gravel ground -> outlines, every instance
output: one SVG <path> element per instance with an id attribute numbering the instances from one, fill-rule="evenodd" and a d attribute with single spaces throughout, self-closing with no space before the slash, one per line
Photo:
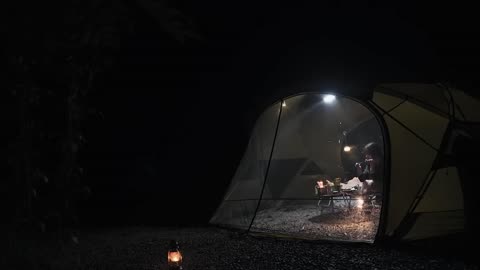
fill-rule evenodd
<path id="1" fill-rule="evenodd" d="M 76 232 L 75 242 L 69 237 L 54 237 L 47 235 L 33 242 L 24 238 L 10 234 L 10 241 L 2 241 L 0 245 L 4 248 L 1 269 L 115 269 L 119 270 L 126 269 L 153 269 L 157 270 L 166 269 L 166 255 L 169 239 L 178 239 L 184 255 L 184 269 L 353 269 L 465 269 L 465 265 L 461 260 L 443 257 L 382 248 L 370 244 L 334 243 L 295 240 L 280 238 L 255 237 L 225 229 L 209 227 L 176 229 L 135 227 L 131 228 Z M 467 269 L 479 269 L 473 266 Z"/>
<path id="2" fill-rule="evenodd" d="M 302 238 L 315 239 L 343 240 L 373 242 L 377 232 L 380 215 L 380 207 L 372 209 L 366 213 L 364 209 L 360 209 L 353 207 L 347 211 L 346 208 L 341 208 L 333 213 L 328 209 L 321 212 L 317 206 L 313 205 L 291 205 L 293 206 L 266 209 L 258 212 L 253 227 L 256 231 L 267 232 L 276 232 L 280 233 L 285 232 Z"/>

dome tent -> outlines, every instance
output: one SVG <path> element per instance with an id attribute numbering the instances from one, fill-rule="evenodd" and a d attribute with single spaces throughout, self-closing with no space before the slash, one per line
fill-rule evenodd
<path id="1" fill-rule="evenodd" d="M 384 156 L 383 194 L 380 212 L 372 241 L 394 239 L 403 241 L 424 239 L 464 232 L 468 224 L 473 224 L 472 196 L 469 192 L 476 183 L 468 179 L 471 175 L 467 164 L 460 160 L 475 149 L 468 146 L 477 140 L 480 118 L 479 101 L 458 90 L 430 84 L 384 84 L 375 88 L 367 98 L 358 98 L 336 95 L 336 99 L 326 102 L 328 93 L 305 92 L 281 99 L 266 109 L 257 120 L 246 151 L 232 180 L 224 199 L 211 219 L 210 223 L 258 232 L 271 232 L 298 237 L 319 239 L 328 238 L 311 230 L 308 234 L 302 231 L 311 218 L 303 220 L 297 216 L 286 218 L 270 213 L 263 215 L 266 210 L 291 206 L 289 212 L 294 212 L 303 205 L 310 205 L 317 200 L 313 193 L 313 184 L 318 176 L 350 178 L 344 156 L 343 146 L 353 143 L 350 134 L 356 134 L 354 144 L 359 147 L 372 140 L 381 145 Z M 283 226 L 269 226 L 281 218 Z"/>

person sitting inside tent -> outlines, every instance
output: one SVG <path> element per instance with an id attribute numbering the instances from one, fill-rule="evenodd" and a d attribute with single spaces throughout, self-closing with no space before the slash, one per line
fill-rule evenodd
<path id="1" fill-rule="evenodd" d="M 364 189 L 366 189 L 366 194 L 368 195 L 381 193 L 383 190 L 383 155 L 379 145 L 373 142 L 369 142 L 364 148 L 363 153 L 365 157 L 364 162 L 357 163 L 355 164 L 357 176 L 362 183 L 364 183 Z"/>

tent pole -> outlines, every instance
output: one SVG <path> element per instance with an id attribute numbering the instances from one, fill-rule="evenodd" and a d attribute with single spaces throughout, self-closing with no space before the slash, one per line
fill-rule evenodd
<path id="1" fill-rule="evenodd" d="M 284 100 L 282 99 L 281 99 L 279 104 L 280 104 L 279 108 L 280 107 L 277 121 L 274 135 L 271 150 L 270 152 L 266 170 L 262 187 L 259 200 L 258 201 L 256 208 L 254 212 L 254 216 L 252 217 L 251 221 L 247 230 L 247 233 L 250 232 L 252 226 L 255 219 L 260 206 L 260 204 L 263 198 L 263 195 L 266 184 L 267 181 L 270 168 L 271 161 L 273 154 L 277 136 L 279 128 L 279 125 L 282 113 L 283 104 Z"/>
<path id="2" fill-rule="evenodd" d="M 380 242 L 385 243 L 386 235 L 387 223 L 389 204 L 389 195 L 391 175 L 391 151 L 390 146 L 391 142 L 387 124 L 384 117 L 385 113 L 381 114 L 383 113 L 375 106 L 373 99 L 364 103 L 360 102 L 362 104 L 368 109 L 376 119 L 381 129 L 384 152 L 384 160 L 385 168 L 383 178 L 384 183 L 382 193 L 382 204 L 378 228 L 375 237 L 374 241 L 378 243 Z M 398 104 L 393 108 L 387 112 L 388 113 L 395 109 L 407 101 L 407 99 L 404 99 Z"/>

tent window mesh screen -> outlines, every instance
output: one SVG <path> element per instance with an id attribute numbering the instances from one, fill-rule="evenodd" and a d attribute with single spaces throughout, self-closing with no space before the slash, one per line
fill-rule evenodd
<path id="1" fill-rule="evenodd" d="M 271 106 L 260 117 L 252 133 L 248 148 L 238 168 L 223 202 L 212 219 L 212 223 L 227 225 L 239 228 L 245 228 L 252 224 L 251 231 L 265 233 L 278 234 L 313 239 L 373 241 L 377 232 L 381 207 L 383 169 L 383 138 L 380 125 L 370 110 L 363 105 L 349 98 L 339 97 L 326 103 L 322 94 L 309 94 L 295 96 Z M 366 161 L 366 154 L 363 150 L 364 146 L 373 142 L 376 146 L 374 162 Z M 370 173 L 359 179 L 359 172 L 366 172 L 355 167 L 357 162 L 370 169 Z M 323 188 L 317 183 L 322 180 Z"/>

